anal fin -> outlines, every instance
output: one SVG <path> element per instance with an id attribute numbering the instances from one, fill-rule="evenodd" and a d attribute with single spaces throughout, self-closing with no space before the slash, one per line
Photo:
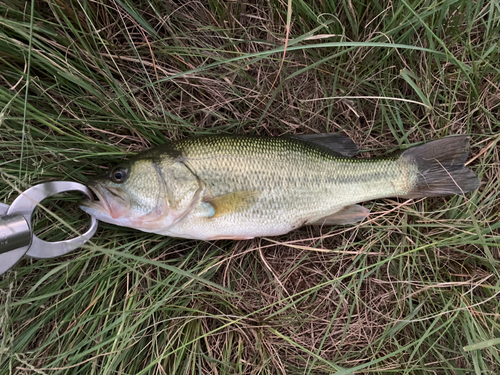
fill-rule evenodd
<path id="1" fill-rule="evenodd" d="M 345 207 L 339 211 L 331 215 L 324 217 L 314 222 L 310 224 L 314 225 L 340 225 L 353 224 L 359 222 L 368 217 L 370 211 L 366 208 L 362 206 L 356 204 Z"/>

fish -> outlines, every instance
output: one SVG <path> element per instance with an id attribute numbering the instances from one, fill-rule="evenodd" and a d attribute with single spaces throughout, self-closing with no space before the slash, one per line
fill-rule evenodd
<path id="1" fill-rule="evenodd" d="M 96 195 L 96 201 L 86 200 L 80 204 L 83 210 L 100 221 L 167 236 L 208 241 L 224 239 L 237 240 L 282 235 L 305 225 L 346 225 L 358 223 L 368 217 L 370 211 L 358 203 L 388 197 L 417 198 L 463 194 L 476 190 L 481 184 L 476 174 L 464 165 L 469 155 L 470 136 L 450 136 L 406 149 L 395 156 L 382 158 L 357 158 L 358 148 L 352 140 L 341 135 L 328 133 L 280 137 L 270 137 L 246 135 L 210 135 L 187 138 L 162 144 L 140 153 L 111 169 L 105 175 L 91 181 L 88 186 Z"/>

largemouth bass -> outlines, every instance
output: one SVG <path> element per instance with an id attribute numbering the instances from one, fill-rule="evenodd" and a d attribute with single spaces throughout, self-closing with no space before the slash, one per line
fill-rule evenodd
<path id="1" fill-rule="evenodd" d="M 304 225 L 313 224 L 331 225 L 356 223 L 367 217 L 370 211 L 356 203 L 386 197 L 414 198 L 466 193 L 475 190 L 480 184 L 476 175 L 463 165 L 468 157 L 469 140 L 467 136 L 448 137 L 405 150 L 397 157 L 378 159 L 361 159 L 351 157 L 357 154 L 357 147 L 350 139 L 334 134 L 313 135 L 276 138 L 269 137 L 220 135 L 197 137 L 164 144 L 141 153 L 115 168 L 89 185 L 99 200 L 94 202 L 84 201 L 82 209 L 99 220 L 118 225 L 175 237 L 206 240 L 227 239 L 247 239 L 256 237 L 281 235 Z"/>

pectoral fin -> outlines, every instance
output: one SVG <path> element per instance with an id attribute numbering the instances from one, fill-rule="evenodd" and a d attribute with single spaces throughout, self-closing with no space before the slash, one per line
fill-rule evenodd
<path id="1" fill-rule="evenodd" d="M 259 191 L 237 191 L 220 196 L 204 199 L 202 203 L 206 210 L 208 218 L 216 218 L 231 213 L 243 211 L 255 203 L 256 199 L 259 195 Z"/>
<path id="2" fill-rule="evenodd" d="M 340 225 L 353 224 L 361 221 L 369 215 L 370 211 L 364 207 L 359 205 L 352 205 L 345 207 L 339 211 L 333 214 L 320 219 L 311 224 L 314 225 Z"/>

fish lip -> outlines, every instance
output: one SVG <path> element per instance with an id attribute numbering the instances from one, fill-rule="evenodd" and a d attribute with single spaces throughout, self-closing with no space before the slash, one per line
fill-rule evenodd
<path id="1" fill-rule="evenodd" d="M 111 210 L 109 204 L 106 199 L 104 194 L 101 189 L 101 187 L 97 183 L 93 182 L 88 184 L 88 188 L 97 196 L 97 200 L 89 199 L 85 199 L 80 201 L 80 205 L 85 207 L 92 208 L 96 209 L 108 215 L 111 215 Z"/>
<path id="2" fill-rule="evenodd" d="M 114 187 L 103 185 L 98 180 L 88 185 L 99 201 L 93 201 L 87 200 L 83 202 L 82 207 L 85 212 L 85 208 L 93 209 L 100 212 L 103 215 L 113 219 L 116 219 L 123 215 L 129 208 L 130 203 L 127 197 L 124 197 L 120 190 Z"/>

